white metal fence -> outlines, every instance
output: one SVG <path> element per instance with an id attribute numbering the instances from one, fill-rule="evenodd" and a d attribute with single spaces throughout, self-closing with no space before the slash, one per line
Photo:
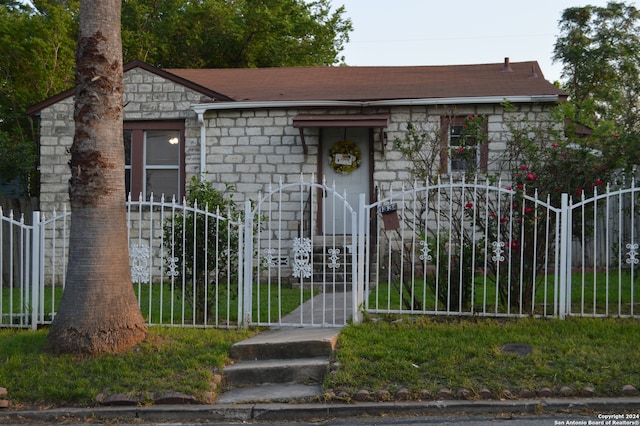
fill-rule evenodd
<path id="1" fill-rule="evenodd" d="M 484 182 L 446 182 L 379 193 L 375 202 L 367 204 L 363 195 L 359 207 L 350 206 L 345 195 L 313 178 L 270 186 L 252 202 L 246 201 L 242 214 L 207 210 L 207 206 L 161 201 L 128 202 L 127 212 L 132 279 L 142 313 L 151 325 L 202 327 L 234 327 L 250 325 L 311 326 L 341 326 L 364 311 L 378 313 L 448 315 L 565 317 L 570 315 L 631 317 L 638 318 L 638 186 L 605 191 L 574 200 L 565 193 L 542 201 L 536 194 Z M 35 211 L 29 222 L 0 210 L 0 327 L 34 327 L 52 322 L 64 287 L 70 212 L 54 213 L 49 217 Z M 334 220 L 350 224 L 347 231 L 334 232 Z"/>
<path id="2" fill-rule="evenodd" d="M 475 180 L 471 182 L 443 182 L 436 185 L 417 187 L 392 193 L 367 207 L 364 216 L 372 219 L 367 265 L 379 265 L 377 275 L 367 283 L 365 310 L 375 313 L 443 314 L 448 315 L 564 317 L 568 315 L 638 317 L 637 285 L 638 243 L 638 188 L 633 181 L 630 187 L 613 191 L 609 188 L 588 198 L 583 195 L 576 201 L 566 194 L 540 200 L 536 193 Z"/>

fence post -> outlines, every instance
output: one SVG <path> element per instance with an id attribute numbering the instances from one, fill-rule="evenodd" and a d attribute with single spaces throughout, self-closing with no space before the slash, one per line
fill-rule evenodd
<path id="1" fill-rule="evenodd" d="M 364 296 L 365 268 L 367 252 L 368 251 L 365 245 L 365 216 L 366 207 L 365 206 L 366 201 L 365 194 L 360 194 L 358 206 L 357 235 L 357 247 L 358 255 L 354 256 L 352 261 L 355 260 L 357 267 L 357 278 L 352 293 L 352 319 L 355 324 L 360 323 L 362 319 L 360 309 L 363 303 Z M 352 223 L 355 222 L 355 213 L 353 216 Z"/>
<path id="2" fill-rule="evenodd" d="M 31 253 L 31 269 L 30 273 L 31 295 L 31 330 L 37 330 L 40 306 L 39 307 L 40 291 L 42 286 L 41 265 L 41 253 L 43 253 L 43 249 L 41 246 L 41 233 L 40 212 L 36 211 L 32 212 Z"/>
<path id="3" fill-rule="evenodd" d="M 571 241 L 571 233 L 569 216 L 570 212 L 568 202 L 568 194 L 564 193 L 561 196 L 560 223 L 560 234 L 559 238 L 560 252 L 560 267 L 558 297 L 557 308 L 558 306 L 558 315 L 560 319 L 565 319 L 567 312 L 567 291 L 570 286 L 569 279 L 570 270 L 569 265 L 569 253 Z"/>
<path id="4" fill-rule="evenodd" d="M 243 275 L 243 287 L 239 293 L 239 303 L 242 307 L 242 318 L 239 314 L 239 320 L 245 329 L 252 323 L 252 281 L 253 275 L 252 271 L 253 267 L 252 263 L 253 259 L 253 218 L 251 206 L 251 202 L 247 200 L 245 203 L 244 227 L 244 235 L 243 260 L 244 264 Z"/>

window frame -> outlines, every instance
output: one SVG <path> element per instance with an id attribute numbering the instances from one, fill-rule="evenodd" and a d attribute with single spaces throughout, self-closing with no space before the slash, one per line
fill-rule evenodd
<path id="1" fill-rule="evenodd" d="M 155 165 L 148 166 L 146 152 L 147 147 L 146 138 L 146 132 L 158 130 L 173 130 L 179 132 L 178 153 L 179 157 L 177 162 L 178 178 L 178 194 L 176 194 L 176 201 L 180 202 L 185 193 L 185 125 L 184 121 L 179 121 L 125 121 L 123 124 L 123 132 L 131 131 L 131 164 L 127 165 L 125 159 L 125 173 L 128 168 L 130 171 L 130 188 L 126 188 L 127 192 L 131 192 L 131 199 L 134 201 L 139 201 L 139 195 L 142 194 L 144 200 L 148 200 L 150 194 L 146 194 L 146 174 L 147 170 L 166 170 L 175 169 L 177 166 L 167 167 L 163 167 Z M 163 194 L 154 194 L 154 196 L 159 198 Z"/>
<path id="2" fill-rule="evenodd" d="M 449 175 L 461 175 L 469 172 L 469 166 L 462 170 L 451 170 L 451 155 L 452 149 L 468 146 L 469 145 L 451 145 L 451 135 L 452 128 L 464 125 L 469 116 L 467 115 L 461 115 L 457 116 L 445 116 L 441 117 L 441 140 L 440 167 L 442 172 Z M 476 157 L 475 170 L 478 172 L 487 172 L 488 166 L 488 139 L 486 139 L 479 144 L 476 144 Z M 484 133 L 488 135 L 488 127 L 486 122 L 484 128 Z"/>

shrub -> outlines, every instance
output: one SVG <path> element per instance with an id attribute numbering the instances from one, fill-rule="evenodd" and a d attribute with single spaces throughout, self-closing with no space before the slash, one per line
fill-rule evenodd
<path id="1" fill-rule="evenodd" d="M 175 277 L 183 286 L 182 293 L 187 301 L 195 311 L 196 320 L 200 322 L 211 316 L 215 311 L 217 300 L 224 296 L 233 297 L 237 296 L 238 256 L 238 229 L 232 222 L 238 215 L 237 207 L 229 193 L 233 188 L 228 186 L 222 191 L 216 190 L 211 183 L 194 177 L 189 184 L 186 200 L 186 209 L 173 220 L 168 220 L 163 224 L 165 247 L 171 255 L 166 266 L 168 275 Z M 200 210 L 207 211 L 205 215 Z"/>

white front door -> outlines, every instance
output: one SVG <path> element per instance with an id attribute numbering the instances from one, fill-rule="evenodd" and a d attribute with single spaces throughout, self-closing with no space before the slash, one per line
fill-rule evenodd
<path id="1" fill-rule="evenodd" d="M 358 127 L 350 128 L 323 128 L 322 169 L 328 186 L 332 188 L 335 183 L 336 193 L 343 197 L 346 192 L 346 202 L 358 213 L 360 194 L 365 194 L 365 202 L 369 204 L 370 186 L 370 161 L 369 128 Z M 350 209 L 345 209 L 341 197 L 336 197 L 328 190 L 324 197 L 323 232 L 328 235 L 338 235 L 351 232 L 352 219 Z"/>

